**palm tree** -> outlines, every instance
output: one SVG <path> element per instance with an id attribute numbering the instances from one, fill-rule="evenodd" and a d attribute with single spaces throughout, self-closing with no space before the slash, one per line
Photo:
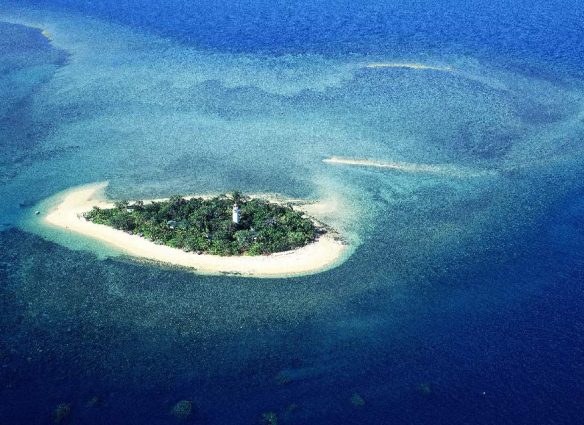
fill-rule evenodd
<path id="1" fill-rule="evenodd" d="M 243 199 L 244 201 L 244 197 L 243 194 L 239 191 L 233 191 L 231 195 L 232 198 L 235 204 L 240 204 Z"/>

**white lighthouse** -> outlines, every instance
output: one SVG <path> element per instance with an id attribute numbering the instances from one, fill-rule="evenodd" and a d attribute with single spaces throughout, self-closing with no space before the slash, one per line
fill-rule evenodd
<path id="1" fill-rule="evenodd" d="M 238 224 L 239 224 L 240 218 L 240 209 L 237 204 L 238 203 L 234 203 L 232 210 L 232 219 L 233 223 Z"/>

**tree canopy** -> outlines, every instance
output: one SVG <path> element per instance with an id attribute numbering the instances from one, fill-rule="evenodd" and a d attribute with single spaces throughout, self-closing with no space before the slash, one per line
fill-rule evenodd
<path id="1" fill-rule="evenodd" d="M 209 199 L 197 198 L 186 199 L 178 194 L 166 201 L 146 203 L 139 201 L 134 202 L 122 201 L 116 202 L 113 208 L 103 209 L 95 207 L 84 215 L 87 220 L 138 235 L 157 243 L 189 251 L 227 256 L 236 255 L 259 255 L 285 251 L 304 246 L 313 241 L 325 230 L 316 226 L 314 222 L 290 206 L 273 203 L 263 199 L 255 198 L 249 199 L 238 191 L 229 196 L 223 195 Z M 241 211 L 240 223 L 236 224 L 232 222 L 232 207 L 236 201 Z"/>

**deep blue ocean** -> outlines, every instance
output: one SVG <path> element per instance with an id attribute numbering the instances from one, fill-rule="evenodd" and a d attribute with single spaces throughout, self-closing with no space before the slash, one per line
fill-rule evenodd
<path id="1" fill-rule="evenodd" d="M 575 0 L 266 1 L 148 0 L 0 0 L 0 424 L 360 424 L 584 424 L 584 2 Z M 73 186 L 107 180 L 109 197 L 135 199 L 238 190 L 335 201 L 329 220 L 353 243 L 356 252 L 340 266 L 311 276 L 282 279 L 206 276 L 142 263 L 74 240 L 55 239 L 26 225 L 37 202 Z M 333 155 L 410 164 L 406 171 L 325 164 L 322 160 Z M 193 414 L 183 421 L 171 413 L 179 400 L 192 400 Z M 415 63 L 435 68 L 366 67 L 373 63 Z M 59 404 L 71 410 L 61 418 L 54 416 Z M 429 164 L 441 172 L 426 172 Z"/>

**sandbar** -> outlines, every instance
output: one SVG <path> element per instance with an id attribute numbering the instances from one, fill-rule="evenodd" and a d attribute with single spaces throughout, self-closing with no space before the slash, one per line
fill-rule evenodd
<path id="1" fill-rule="evenodd" d="M 373 160 L 369 159 L 347 158 L 343 157 L 333 156 L 322 160 L 325 163 L 347 165 L 351 166 L 368 167 L 388 169 L 394 170 L 406 173 L 416 173 L 441 175 L 453 177 L 476 177 L 495 174 L 492 170 L 484 170 L 476 169 L 449 164 L 431 164 L 413 163 Z"/>
<path id="2" fill-rule="evenodd" d="M 341 264 L 349 255 L 349 245 L 332 229 L 307 246 L 289 251 L 259 256 L 221 256 L 188 252 L 179 249 L 157 244 L 144 238 L 104 225 L 96 224 L 86 220 L 82 215 L 96 206 L 103 208 L 113 208 L 113 201 L 105 199 L 103 192 L 108 183 L 97 183 L 73 188 L 59 195 L 59 198 L 47 212 L 41 211 L 37 218 L 40 224 L 100 241 L 115 249 L 113 255 L 121 254 L 140 259 L 178 266 L 203 274 L 224 274 L 266 278 L 289 277 L 312 274 L 327 270 Z M 296 202 L 295 209 L 303 210 L 303 206 Z M 311 211 L 318 211 L 312 203 Z"/>
<path id="3" fill-rule="evenodd" d="M 398 68 L 418 70 L 432 70 L 437 71 L 452 72 L 454 69 L 451 67 L 444 67 L 427 65 L 416 63 L 371 63 L 366 65 L 365 64 L 365 68 Z"/>

